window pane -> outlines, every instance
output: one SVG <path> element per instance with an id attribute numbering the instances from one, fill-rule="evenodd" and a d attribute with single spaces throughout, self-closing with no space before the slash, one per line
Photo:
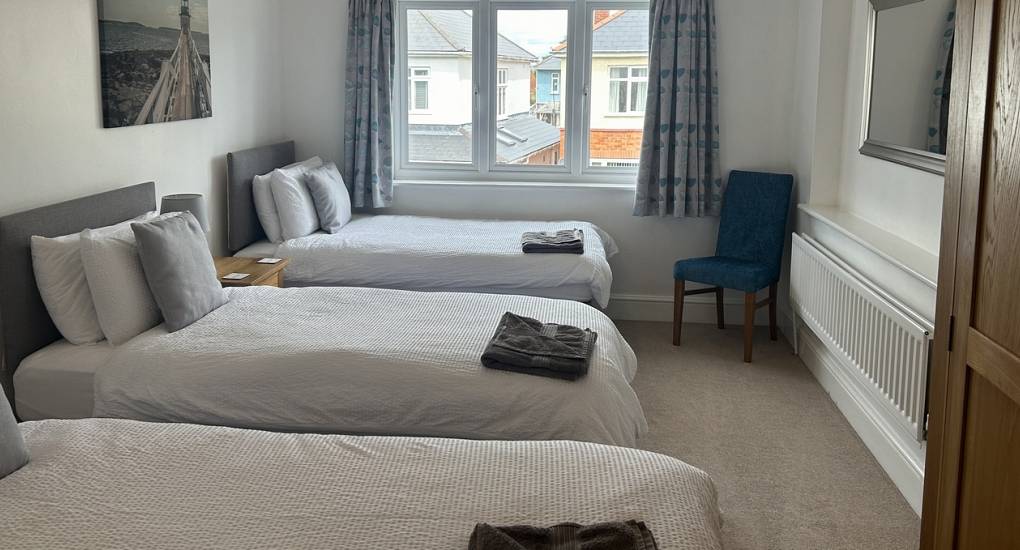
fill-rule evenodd
<path id="1" fill-rule="evenodd" d="M 609 83 L 610 89 L 610 111 L 614 113 L 622 113 L 627 111 L 627 85 L 626 81 L 613 81 Z"/>
<path id="2" fill-rule="evenodd" d="M 635 82 L 632 84 L 631 107 L 631 112 L 643 113 L 647 97 L 647 81 L 642 82 Z"/>
<path id="3" fill-rule="evenodd" d="M 568 10 L 498 10 L 497 15 L 496 52 L 497 71 L 496 126 L 496 164 L 545 165 L 563 165 L 564 150 L 565 120 L 560 99 L 569 91 L 562 88 L 566 82 L 562 77 L 566 70 L 567 52 Z M 558 83 L 553 86 L 553 75 L 557 75 Z"/>
<path id="4" fill-rule="evenodd" d="M 589 155 L 591 166 L 608 167 L 634 167 L 639 159 L 643 125 L 643 117 L 648 87 L 648 10 L 625 10 L 597 9 L 592 11 L 593 23 L 591 71 Z"/>
<path id="5" fill-rule="evenodd" d="M 420 110 L 428 110 L 428 81 L 415 81 L 415 109 Z"/>
<path id="6" fill-rule="evenodd" d="M 430 10 L 408 9 L 405 41 L 407 47 L 405 63 L 409 70 L 407 91 L 408 99 L 408 155 L 411 162 L 466 163 L 472 162 L 472 124 L 473 102 L 472 45 L 472 10 Z"/>

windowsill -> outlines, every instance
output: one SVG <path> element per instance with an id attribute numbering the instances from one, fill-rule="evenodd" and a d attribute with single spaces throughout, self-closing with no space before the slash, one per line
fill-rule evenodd
<path id="1" fill-rule="evenodd" d="M 403 179 L 394 180 L 394 186 L 466 187 L 511 189 L 518 188 L 580 189 L 589 190 L 594 189 L 635 191 L 635 183 L 614 183 L 594 181 L 588 182 L 520 182 L 498 181 L 463 181 L 441 180 Z"/>
<path id="2" fill-rule="evenodd" d="M 937 289 L 938 267 L 938 257 L 912 243 L 907 241 L 896 235 L 878 227 L 851 213 L 831 206 L 800 204 L 798 209 L 808 216 L 828 226 L 868 249 L 900 269 L 910 274 L 930 288 Z"/>
<path id="3" fill-rule="evenodd" d="M 645 112 L 640 112 L 616 113 L 606 113 L 604 116 L 607 118 L 640 118 L 644 117 Z M 635 130 L 640 130 L 639 128 Z"/>

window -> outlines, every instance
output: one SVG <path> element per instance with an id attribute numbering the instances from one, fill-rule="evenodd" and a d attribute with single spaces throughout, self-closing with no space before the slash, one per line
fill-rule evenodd
<path id="1" fill-rule="evenodd" d="M 640 29 L 648 24 L 648 9 L 609 10 L 597 9 L 591 13 L 593 34 L 590 71 L 591 97 L 588 127 L 588 166 L 619 171 L 635 171 L 639 161 L 644 122 L 643 118 L 648 90 L 648 49 L 647 30 L 642 33 Z"/>
<path id="2" fill-rule="evenodd" d="M 609 73 L 610 99 L 609 104 L 610 112 L 617 113 L 643 113 L 647 95 L 647 66 L 641 67 L 609 67 Z"/>
<path id="3" fill-rule="evenodd" d="M 528 166 L 535 167 L 564 165 L 562 119 L 559 115 L 561 103 L 552 100 L 551 75 L 554 71 L 548 69 L 559 66 L 566 60 L 569 11 L 564 9 L 497 9 L 497 53 L 495 137 L 495 164 L 497 168 L 511 166 Z M 539 79 L 539 67 L 548 72 Z"/>
<path id="4" fill-rule="evenodd" d="M 497 115 L 502 116 L 507 113 L 507 98 L 508 76 L 508 69 L 504 68 L 499 68 L 497 71 Z"/>
<path id="5" fill-rule="evenodd" d="M 595 8 L 585 0 L 554 0 L 550 2 L 526 2 L 519 0 L 397 0 L 397 70 L 407 75 L 394 95 L 402 107 L 396 114 L 396 178 L 401 179 L 442 179 L 466 181 L 587 182 L 596 174 L 598 182 L 632 182 L 639 156 L 648 81 L 648 3 L 641 0 L 600 0 Z"/>
<path id="6" fill-rule="evenodd" d="M 473 12 L 469 10 L 440 10 L 410 9 L 401 13 L 404 30 L 400 37 L 404 47 L 402 61 L 407 69 L 407 85 L 402 91 L 407 107 L 399 122 L 400 131 L 396 140 L 401 154 L 409 163 L 424 162 L 441 166 L 469 166 L 473 160 L 472 120 L 473 114 L 472 70 Z"/>
<path id="7" fill-rule="evenodd" d="M 409 109 L 413 111 L 427 111 L 429 107 L 428 98 L 430 69 L 427 67 L 410 67 L 409 72 L 410 85 L 409 88 Z"/>

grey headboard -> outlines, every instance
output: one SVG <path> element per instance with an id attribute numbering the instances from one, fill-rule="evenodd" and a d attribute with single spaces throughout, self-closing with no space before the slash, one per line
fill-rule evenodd
<path id="1" fill-rule="evenodd" d="M 39 296 L 32 265 L 30 238 L 34 235 L 53 237 L 118 223 L 156 209 L 155 184 L 149 182 L 6 216 L 0 218 L 0 316 L 0 381 L 10 400 L 14 403 L 12 378 L 14 371 L 25 357 L 61 338 Z"/>
<path id="2" fill-rule="evenodd" d="M 295 162 L 295 145 L 293 140 L 227 154 L 228 185 L 227 194 L 227 233 L 228 247 L 231 253 L 235 253 L 254 242 L 264 239 L 265 234 L 254 207 L 252 187 L 252 181 L 255 176 L 268 173 L 276 169 Z"/>

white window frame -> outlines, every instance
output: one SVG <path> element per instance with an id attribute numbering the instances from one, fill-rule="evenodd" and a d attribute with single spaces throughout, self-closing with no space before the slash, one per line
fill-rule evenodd
<path id="1" fill-rule="evenodd" d="M 637 84 L 645 83 L 647 87 L 648 79 L 648 72 L 647 66 L 643 67 L 630 65 L 612 65 L 608 67 L 608 81 L 611 89 L 613 82 L 623 82 L 626 86 L 625 103 L 626 109 L 622 111 L 615 110 L 617 106 L 610 104 L 610 109 L 608 112 L 612 115 L 639 115 L 644 113 L 644 109 L 638 110 L 633 109 L 632 106 L 636 98 L 635 89 Z M 612 73 L 614 69 L 624 69 L 628 72 L 626 77 L 613 77 Z M 645 69 L 645 76 L 642 77 L 634 75 L 635 71 Z"/>
<path id="2" fill-rule="evenodd" d="M 421 114 L 428 113 L 430 109 L 431 86 L 429 82 L 431 78 L 431 67 L 423 66 L 410 66 L 408 69 L 408 111 L 413 114 Z M 416 82 L 426 82 L 426 91 L 425 93 L 426 105 L 424 109 L 416 108 L 417 92 Z M 425 75 L 418 75 L 414 73 L 417 71 L 425 71 Z"/>
<path id="3" fill-rule="evenodd" d="M 554 94 L 558 95 L 560 92 L 560 71 L 556 71 L 551 73 L 550 78 L 550 94 Z"/>
<path id="4" fill-rule="evenodd" d="M 496 184 L 591 184 L 632 185 L 637 168 L 590 166 L 590 129 L 591 41 L 594 12 L 598 9 L 623 10 L 649 10 L 649 0 L 396 0 L 397 14 L 396 53 L 396 74 L 407 74 L 406 35 L 408 10 L 471 10 L 473 26 L 472 49 L 473 100 L 472 105 L 472 159 L 471 163 L 411 162 L 408 155 L 408 108 L 395 109 L 394 147 L 397 157 L 395 169 L 397 182 L 446 182 Z M 497 81 L 496 36 L 498 10 L 568 10 L 566 68 L 561 77 L 572 90 L 579 91 L 561 99 L 561 115 L 565 129 L 563 164 L 548 166 L 496 163 L 497 114 L 496 95 Z M 400 106 L 408 106 L 409 79 L 399 79 L 393 102 Z"/>

